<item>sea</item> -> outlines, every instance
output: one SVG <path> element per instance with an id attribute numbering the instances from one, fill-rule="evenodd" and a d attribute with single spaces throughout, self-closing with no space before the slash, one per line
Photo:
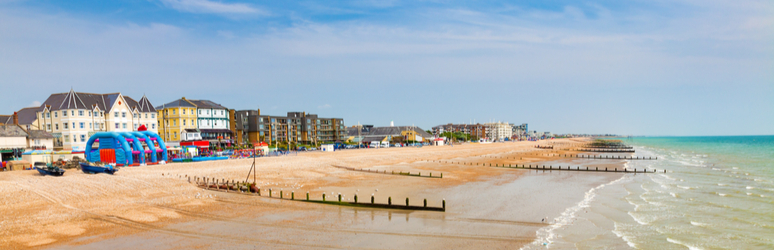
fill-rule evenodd
<path id="1" fill-rule="evenodd" d="M 619 138 L 625 143 L 634 147 L 636 156 L 655 157 L 659 160 L 629 160 L 624 162 L 627 168 L 648 169 L 658 173 L 638 174 L 621 174 L 620 178 L 587 191 L 584 200 L 566 210 L 552 225 L 537 232 L 538 239 L 527 249 L 548 248 L 619 249 L 774 249 L 774 136 L 704 136 L 700 137 L 647 137 Z"/>

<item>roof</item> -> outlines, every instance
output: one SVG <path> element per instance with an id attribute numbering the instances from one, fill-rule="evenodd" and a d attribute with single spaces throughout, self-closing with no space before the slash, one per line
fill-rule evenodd
<path id="1" fill-rule="evenodd" d="M 33 123 L 37 118 L 37 112 L 43 109 L 40 107 L 27 107 L 17 111 L 18 120 L 18 124 L 25 125 L 29 125 Z M 8 121 L 10 122 L 8 123 L 12 123 L 12 119 Z"/>
<path id="2" fill-rule="evenodd" d="M 121 94 L 117 93 L 100 94 L 76 92 L 71 88 L 70 92 L 64 93 L 59 93 L 51 94 L 48 98 L 39 108 L 36 112 L 47 106 L 52 111 L 63 109 L 85 109 L 90 110 L 96 107 L 104 111 L 109 111 Z M 124 99 L 129 107 L 133 108 L 137 107 L 140 112 L 155 112 L 155 109 L 143 109 L 142 98 L 140 103 L 127 96 L 123 96 Z M 148 100 L 143 95 L 143 99 Z M 146 105 L 151 105 L 148 101 Z M 20 125 L 22 120 L 20 119 Z"/>
<path id="3" fill-rule="evenodd" d="M 209 100 L 187 100 L 195 104 L 197 108 L 212 109 L 227 109 L 227 108 Z"/>
<path id="4" fill-rule="evenodd" d="M 157 111 L 153 106 L 152 104 L 145 95 L 143 95 L 139 102 L 139 108 L 140 112 L 155 112 Z"/>
<path id="5" fill-rule="evenodd" d="M 12 115 L 0 115 L 0 124 L 11 124 L 13 122 L 12 119 Z"/>
<path id="6" fill-rule="evenodd" d="M 168 103 L 164 104 L 160 106 L 155 107 L 155 109 L 161 109 L 173 107 L 197 107 L 193 103 L 188 100 L 181 98 Z"/>
<path id="7" fill-rule="evenodd" d="M 21 127 L 17 125 L 0 125 L 0 137 L 27 137 L 28 134 Z"/>
<path id="8" fill-rule="evenodd" d="M 27 131 L 29 140 L 30 139 L 53 139 L 54 137 L 53 135 L 43 130 L 30 130 L 28 131 Z"/>

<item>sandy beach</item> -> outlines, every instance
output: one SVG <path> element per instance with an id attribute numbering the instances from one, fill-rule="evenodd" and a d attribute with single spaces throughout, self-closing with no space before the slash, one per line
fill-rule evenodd
<path id="1" fill-rule="evenodd" d="M 482 164 L 543 164 L 623 168 L 623 160 L 592 161 L 584 159 L 530 155 L 524 153 L 578 153 L 558 150 L 535 149 L 535 145 L 571 143 L 581 139 L 536 142 L 516 142 L 435 147 L 342 150 L 330 153 L 310 152 L 291 156 L 260 158 L 256 159 L 257 183 L 263 190 L 272 189 L 274 194 L 295 192 L 297 198 L 308 192 L 317 200 L 324 192 L 331 197 L 340 193 L 346 201 L 358 195 L 362 201 L 373 194 L 377 203 L 386 203 L 387 196 L 397 203 L 409 198 L 414 206 L 426 198 L 429 206 L 440 206 L 444 198 L 448 204 L 446 212 L 418 211 L 343 207 L 204 190 L 187 181 L 189 176 L 244 181 L 253 160 L 249 159 L 122 168 L 116 175 L 88 175 L 72 169 L 62 177 L 41 176 L 34 171 L 0 172 L 0 221 L 0 249 L 47 248 L 61 249 L 150 248 L 158 249 L 259 248 L 293 248 L 442 249 L 452 247 L 456 249 L 511 249 L 535 244 L 536 234 L 568 222 L 553 222 L 582 200 L 589 190 L 620 178 L 622 173 L 528 170 L 489 167 Z M 443 174 L 443 178 L 423 178 L 352 171 L 333 166 L 341 166 L 379 170 Z M 451 161 L 455 163 L 439 163 L 432 160 Z M 459 163 L 482 163 L 477 166 Z"/>

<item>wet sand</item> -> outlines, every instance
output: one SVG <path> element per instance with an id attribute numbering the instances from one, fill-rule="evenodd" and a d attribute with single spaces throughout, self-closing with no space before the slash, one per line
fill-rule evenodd
<path id="1" fill-rule="evenodd" d="M 296 156 L 264 158 L 257 159 L 257 183 L 264 190 L 272 188 L 277 196 L 280 189 L 287 193 L 294 191 L 298 199 L 308 191 L 313 199 L 319 199 L 324 191 L 331 197 L 341 192 L 345 200 L 351 200 L 356 193 L 362 202 L 374 195 L 377 203 L 386 203 L 387 197 L 392 197 L 395 204 L 404 204 L 407 196 L 412 205 L 420 205 L 425 198 L 430 206 L 440 206 L 443 199 L 447 201 L 447 212 L 412 211 L 343 207 L 203 190 L 187 182 L 185 175 L 244 181 L 253 159 L 124 168 L 116 175 L 87 175 L 71 170 L 62 178 L 44 177 L 30 171 L 0 173 L 0 202 L 3 206 L 0 248 L 7 249 L 25 248 L 88 249 L 118 248 L 123 249 L 150 248 L 159 249 L 222 248 L 362 248 L 375 249 L 420 248 L 436 249 L 445 248 L 515 248 L 534 243 L 537 230 L 552 225 L 541 222 L 542 218 L 556 219 L 568 208 L 583 200 L 585 191 L 621 177 L 622 173 L 526 170 L 427 162 L 431 160 L 502 164 L 549 162 L 560 164 L 589 164 L 577 159 L 535 156 L 515 158 L 521 151 L 550 152 L 533 148 L 535 141 L 438 147 L 346 150 L 329 153 L 301 153 Z M 376 174 L 335 168 L 330 165 L 396 171 L 445 173 L 443 179 Z M 605 164 L 620 167 L 620 162 L 609 160 Z M 485 156 L 513 157 L 513 159 L 489 158 Z M 553 140 L 557 143 L 570 140 Z"/>

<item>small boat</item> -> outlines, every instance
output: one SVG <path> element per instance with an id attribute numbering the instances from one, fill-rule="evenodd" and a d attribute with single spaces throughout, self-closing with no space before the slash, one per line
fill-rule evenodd
<path id="1" fill-rule="evenodd" d="M 34 164 L 34 168 L 42 175 L 61 176 L 65 173 L 65 170 L 55 166 L 50 166 L 43 162 L 35 162 Z"/>
<path id="2" fill-rule="evenodd" d="M 105 173 L 109 174 L 113 174 L 119 170 L 118 168 L 108 164 L 94 163 L 85 163 L 81 162 L 80 164 L 82 172 L 89 174 Z"/>

